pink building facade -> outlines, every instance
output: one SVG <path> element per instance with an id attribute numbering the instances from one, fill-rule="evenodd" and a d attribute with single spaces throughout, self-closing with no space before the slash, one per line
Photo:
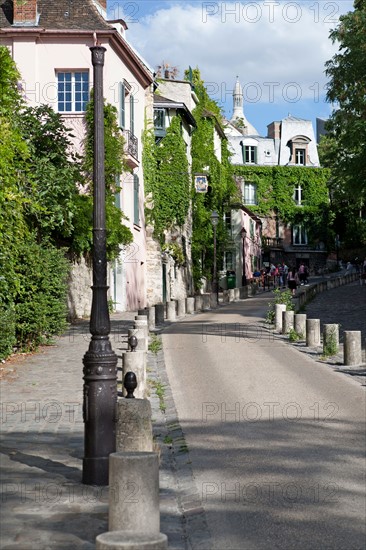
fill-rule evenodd
<path id="1" fill-rule="evenodd" d="M 96 44 L 106 47 L 104 71 L 104 98 L 117 108 L 120 128 L 126 140 L 125 150 L 129 172 L 119 175 L 122 190 L 116 201 L 128 219 L 127 223 L 133 234 L 133 243 L 121 252 L 120 259 L 110 266 L 110 295 L 118 311 L 133 310 L 146 305 L 146 249 L 144 207 L 144 182 L 141 159 L 142 155 L 141 139 L 144 126 L 146 108 L 152 110 L 152 91 L 153 73 L 126 40 L 126 25 L 122 20 L 106 22 L 106 0 L 86 0 L 71 3 L 67 0 L 27 0 L 19 4 L 6 0 L 0 8 L 0 42 L 8 47 L 21 75 L 21 83 L 27 103 L 32 106 L 47 104 L 61 113 L 66 125 L 72 129 L 75 136 L 75 146 L 81 149 L 85 131 L 84 114 L 90 91 L 93 85 L 93 74 L 90 47 Z M 76 316 L 88 315 L 88 297 L 92 297 L 90 289 L 83 291 L 77 290 L 86 296 L 73 296 Z"/>

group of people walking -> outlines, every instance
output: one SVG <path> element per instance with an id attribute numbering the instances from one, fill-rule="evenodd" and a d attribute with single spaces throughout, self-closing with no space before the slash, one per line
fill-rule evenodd
<path id="1" fill-rule="evenodd" d="M 263 290 L 269 289 L 272 285 L 273 288 L 289 288 L 294 296 L 297 286 L 302 285 L 307 285 L 309 276 L 309 268 L 302 262 L 297 270 L 296 266 L 289 268 L 284 261 L 283 263 L 276 265 L 272 264 L 266 268 L 264 268 L 259 272 L 254 272 L 254 277 L 258 278 Z"/>

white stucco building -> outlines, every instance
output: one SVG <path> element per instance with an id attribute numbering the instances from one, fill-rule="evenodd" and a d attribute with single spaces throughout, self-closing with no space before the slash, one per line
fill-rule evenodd
<path id="1" fill-rule="evenodd" d="M 104 98 L 118 109 L 119 127 L 125 138 L 127 162 L 130 172 L 118 175 L 123 190 L 115 200 L 128 218 L 126 222 L 133 234 L 133 244 L 121 253 L 121 258 L 110 270 L 110 295 L 118 310 L 132 310 L 146 305 L 146 246 L 144 222 L 144 182 L 141 159 L 142 150 L 141 137 L 144 127 L 145 105 L 151 104 L 153 72 L 130 45 L 126 38 L 127 26 L 122 20 L 107 22 L 106 0 L 83 0 L 71 2 L 67 0 L 28 0 L 20 2 L 5 0 L 0 7 L 0 43 L 8 46 L 20 72 L 25 97 L 29 105 L 49 104 L 62 115 L 66 125 L 72 129 L 75 136 L 75 145 L 80 148 L 85 133 L 84 118 L 85 108 L 93 82 L 93 71 L 90 47 L 96 44 L 106 47 L 104 72 Z M 88 315 L 90 311 L 91 289 L 85 269 L 79 265 L 72 296 L 70 306 L 76 316 Z M 82 277 L 86 284 L 79 284 Z"/>

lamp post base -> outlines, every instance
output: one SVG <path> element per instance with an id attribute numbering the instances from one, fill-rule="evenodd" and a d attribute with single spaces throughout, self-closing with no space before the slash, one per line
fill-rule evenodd
<path id="1" fill-rule="evenodd" d="M 97 458 L 83 458 L 83 470 L 82 483 L 86 485 L 101 486 L 108 486 L 109 482 L 109 457 L 99 457 Z"/>

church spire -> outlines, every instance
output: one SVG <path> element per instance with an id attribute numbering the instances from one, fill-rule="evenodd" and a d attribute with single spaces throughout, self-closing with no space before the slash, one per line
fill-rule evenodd
<path id="1" fill-rule="evenodd" d="M 230 122 L 244 135 L 259 135 L 257 131 L 247 120 L 244 114 L 244 102 L 243 91 L 239 81 L 239 77 L 237 75 L 236 80 L 233 92 L 233 113 Z"/>
<path id="2" fill-rule="evenodd" d="M 244 118 L 243 103 L 243 95 L 242 88 L 239 81 L 239 77 L 237 75 L 236 80 L 236 81 L 233 92 L 233 113 L 231 121 L 232 120 L 233 121 L 238 118 Z"/>

